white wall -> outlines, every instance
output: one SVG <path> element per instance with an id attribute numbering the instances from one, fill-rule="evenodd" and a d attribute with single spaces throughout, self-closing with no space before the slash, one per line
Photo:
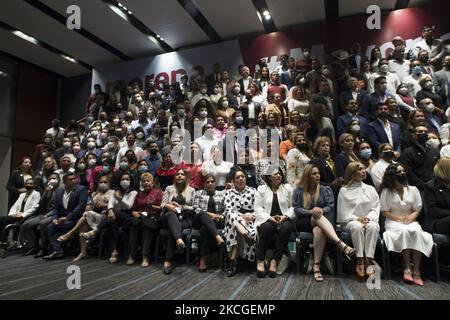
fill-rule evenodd
<path id="1" fill-rule="evenodd" d="M 7 215 L 8 211 L 8 191 L 6 190 L 6 186 L 10 175 L 11 157 L 11 139 L 5 138 L 0 137 L 0 216 Z"/>

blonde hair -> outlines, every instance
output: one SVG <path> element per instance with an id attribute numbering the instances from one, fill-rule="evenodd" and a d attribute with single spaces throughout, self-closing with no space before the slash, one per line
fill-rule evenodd
<path id="1" fill-rule="evenodd" d="M 359 167 L 363 165 L 361 162 L 355 161 L 348 164 L 345 171 L 345 176 L 343 184 L 344 186 L 348 186 L 352 184 L 354 181 L 355 176 L 358 171 L 359 171 Z"/>
<path id="2" fill-rule="evenodd" d="M 342 151 L 342 145 L 347 138 L 352 138 L 354 141 L 355 144 L 355 140 L 352 134 L 348 133 L 343 133 L 339 138 L 338 142 L 341 149 Z M 358 158 L 352 149 L 350 152 L 348 152 L 348 156 L 349 156 L 351 160 L 356 161 Z M 344 153 L 346 153 L 345 151 Z"/>
<path id="3" fill-rule="evenodd" d="M 325 136 L 320 136 L 314 141 L 313 148 L 313 154 L 317 156 L 318 150 L 322 144 L 327 143 L 329 144 L 331 150 L 331 141 L 329 137 Z"/>
<path id="4" fill-rule="evenodd" d="M 151 179 L 149 180 L 154 181 L 154 178 L 152 174 L 148 172 L 143 173 L 140 177 L 140 179 L 141 183 L 144 179 Z"/>
<path id="5" fill-rule="evenodd" d="M 313 201 L 312 205 L 315 206 L 318 200 L 320 191 L 320 183 L 314 186 L 314 183 L 311 178 L 313 169 L 315 168 L 319 170 L 317 166 L 313 164 L 307 164 L 305 167 L 301 177 L 298 183 L 298 187 L 303 190 L 303 204 L 305 209 L 309 208 L 311 204 L 311 194 L 313 197 Z"/>
<path id="6" fill-rule="evenodd" d="M 450 180 L 450 158 L 448 157 L 443 157 L 439 159 L 434 167 L 434 175 L 439 178 L 443 180 L 448 181 Z"/>

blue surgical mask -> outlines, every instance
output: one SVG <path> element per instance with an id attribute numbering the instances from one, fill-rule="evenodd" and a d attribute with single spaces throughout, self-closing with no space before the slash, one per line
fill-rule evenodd
<path id="1" fill-rule="evenodd" d="M 110 166 L 103 166 L 103 173 L 107 173 L 106 174 L 110 173 L 111 169 L 110 170 Z"/>
<path id="2" fill-rule="evenodd" d="M 139 173 L 144 173 L 148 171 L 148 167 L 144 165 L 140 165 L 138 169 Z"/>
<path id="3" fill-rule="evenodd" d="M 372 150 L 369 148 L 364 149 L 360 150 L 360 154 L 361 158 L 362 158 L 366 160 L 370 159 L 372 155 Z"/>
<path id="4" fill-rule="evenodd" d="M 412 69 L 412 73 L 416 75 L 420 75 L 422 72 L 422 68 L 419 66 L 417 66 Z"/>

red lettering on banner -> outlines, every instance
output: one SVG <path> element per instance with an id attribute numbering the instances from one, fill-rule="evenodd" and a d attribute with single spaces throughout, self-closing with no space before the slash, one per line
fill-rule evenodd
<path id="1" fill-rule="evenodd" d="M 165 72 L 160 72 L 155 78 L 155 87 L 157 88 L 161 88 L 162 90 L 162 84 L 165 82 L 169 82 L 169 75 Z"/>

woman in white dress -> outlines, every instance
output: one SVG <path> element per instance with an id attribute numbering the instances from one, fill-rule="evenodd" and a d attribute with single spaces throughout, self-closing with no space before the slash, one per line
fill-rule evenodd
<path id="1" fill-rule="evenodd" d="M 254 206 L 256 189 L 246 186 L 246 173 L 241 169 L 234 171 L 233 180 L 233 188 L 225 192 L 225 225 L 224 234 L 226 241 L 226 245 L 230 258 L 230 265 L 227 271 L 227 276 L 231 277 L 235 275 L 237 271 L 237 259 L 239 254 L 244 259 L 250 261 L 254 261 L 256 256 L 256 249 L 255 244 L 256 230 Z"/>
<path id="2" fill-rule="evenodd" d="M 114 196 L 114 191 L 110 189 L 110 186 L 108 176 L 104 175 L 99 180 L 97 191 L 94 192 L 91 199 L 86 206 L 86 210 L 75 226 L 70 231 L 65 234 L 60 236 L 57 240 L 62 242 L 67 241 L 78 233 L 80 236 L 80 253 L 73 261 L 79 261 L 87 256 L 87 239 L 95 237 L 98 233 L 98 226 L 102 220 L 106 217 L 106 211 L 109 199 Z"/>
<path id="3" fill-rule="evenodd" d="M 367 269 L 368 266 L 373 265 L 373 260 L 380 227 L 378 222 L 379 218 L 380 208 L 379 196 L 374 187 L 361 182 L 366 178 L 366 168 L 361 162 L 351 162 L 347 167 L 345 173 L 344 185 L 340 190 L 337 202 L 337 221 L 340 223 L 343 230 L 351 233 L 352 242 L 356 251 L 357 262 L 356 273 L 359 279 L 362 280 L 372 275 L 372 272 Z"/>
<path id="4" fill-rule="evenodd" d="M 403 280 L 423 287 L 420 270 L 421 258 L 421 253 L 429 257 L 432 251 L 433 241 L 431 234 L 423 231 L 420 225 L 416 220 L 419 215 L 422 208 L 422 201 L 419 190 L 414 186 L 409 186 L 407 183 L 406 173 L 404 167 L 399 163 L 389 165 L 385 172 L 381 188 L 382 192 L 380 198 L 381 213 L 386 217 L 385 226 L 385 230 L 383 237 L 388 250 L 400 253 L 402 253 L 405 266 Z M 413 271 L 411 271 L 411 254 L 413 261 Z"/>

